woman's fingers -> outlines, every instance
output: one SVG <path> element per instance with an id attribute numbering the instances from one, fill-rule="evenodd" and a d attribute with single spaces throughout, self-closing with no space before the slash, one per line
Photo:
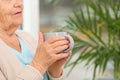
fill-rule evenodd
<path id="1" fill-rule="evenodd" d="M 39 32 L 39 38 L 38 42 L 39 44 L 43 43 L 44 39 L 42 32 Z"/>
<path id="2" fill-rule="evenodd" d="M 54 42 L 51 46 L 53 46 L 53 48 L 55 48 L 59 46 L 68 45 L 69 45 L 69 41 L 67 40 L 62 40 Z"/>
<path id="3" fill-rule="evenodd" d="M 59 53 L 69 48 L 69 46 L 67 45 L 62 45 L 64 46 L 60 46 L 53 49 L 55 52 L 55 53 Z"/>
<path id="4" fill-rule="evenodd" d="M 62 60 L 60 59 L 68 58 L 71 54 L 71 52 L 67 52 L 69 53 L 61 53 L 56 55 L 57 60 Z"/>
<path id="5" fill-rule="evenodd" d="M 46 49 L 47 50 L 49 50 L 49 52 L 54 52 L 52 53 L 56 54 L 65 50 L 69 48 L 69 43 L 68 39 L 67 41 L 65 37 L 57 36 L 50 38 L 49 39 L 45 41 Z"/>

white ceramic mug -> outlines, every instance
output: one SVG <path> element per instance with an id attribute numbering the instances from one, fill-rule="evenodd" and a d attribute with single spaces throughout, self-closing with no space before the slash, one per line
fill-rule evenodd
<path id="1" fill-rule="evenodd" d="M 63 51 L 61 51 L 65 53 L 71 51 L 74 47 L 74 41 L 72 37 L 66 32 L 48 32 L 50 33 L 45 33 L 44 36 L 44 40 L 46 40 L 52 37 L 57 36 L 64 36 L 68 41 L 69 39 L 70 44 L 69 48 Z"/>

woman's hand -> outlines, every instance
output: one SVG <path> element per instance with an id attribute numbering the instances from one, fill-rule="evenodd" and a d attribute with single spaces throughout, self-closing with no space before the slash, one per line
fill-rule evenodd
<path id="1" fill-rule="evenodd" d="M 44 74 L 45 72 L 48 68 L 50 66 L 57 61 L 67 57 L 70 55 L 68 54 L 57 54 L 64 50 L 68 48 L 69 46 L 68 47 L 69 41 L 66 40 L 65 37 L 59 37 L 61 36 L 57 37 L 58 36 L 47 39 L 49 40 L 44 41 L 43 35 L 41 32 L 39 35 L 38 47 L 37 48 L 36 53 L 30 65 L 34 67 L 39 70 L 41 74 Z"/>
<path id="2" fill-rule="evenodd" d="M 67 54 L 69 55 L 64 58 L 57 61 L 51 65 L 48 69 L 49 74 L 54 77 L 56 78 L 61 76 L 63 73 L 63 66 L 69 57 L 70 57 L 71 53 L 72 52 L 67 52 L 69 53 L 59 53 L 62 54 Z"/>

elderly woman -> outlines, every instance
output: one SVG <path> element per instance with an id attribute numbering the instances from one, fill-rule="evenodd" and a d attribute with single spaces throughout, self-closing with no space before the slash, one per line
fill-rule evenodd
<path id="1" fill-rule="evenodd" d="M 65 63 L 68 57 L 70 56 L 70 52 L 69 52 L 65 54 L 59 53 L 61 54 L 56 54 L 68 48 L 69 46 L 69 41 L 68 41 L 63 37 L 55 37 L 51 38 L 46 41 L 44 41 L 42 33 L 39 33 L 39 40 L 35 40 L 32 36 L 27 33 L 23 31 L 17 30 L 18 26 L 22 23 L 23 18 L 22 17 L 23 5 L 21 0 L 0 0 L 0 80 L 64 80 L 62 67 Z"/>

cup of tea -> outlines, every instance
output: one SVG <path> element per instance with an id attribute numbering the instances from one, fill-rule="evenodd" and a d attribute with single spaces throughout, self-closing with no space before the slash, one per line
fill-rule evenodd
<path id="1" fill-rule="evenodd" d="M 46 40 L 52 37 L 59 36 L 63 36 L 70 42 L 69 47 L 69 48 L 61 52 L 65 53 L 71 51 L 74 47 L 74 41 L 72 37 L 73 36 L 71 36 L 66 32 L 47 32 L 49 33 L 44 33 L 44 40 Z"/>

